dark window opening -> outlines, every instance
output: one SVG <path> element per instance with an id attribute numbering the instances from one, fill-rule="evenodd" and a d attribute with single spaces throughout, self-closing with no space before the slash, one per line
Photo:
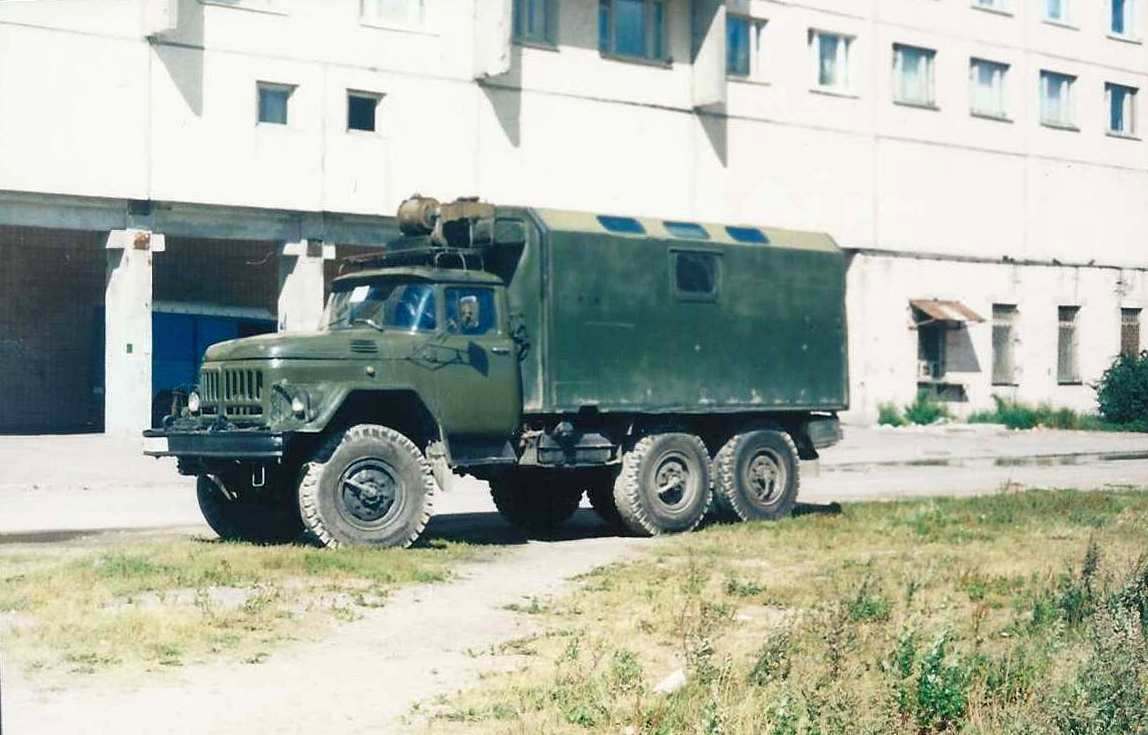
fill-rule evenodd
<path id="1" fill-rule="evenodd" d="M 730 237 L 739 242 L 759 244 L 768 244 L 769 240 L 765 233 L 755 228 L 746 227 L 728 226 L 726 230 Z"/>
<path id="2" fill-rule="evenodd" d="M 349 130 L 355 130 L 372 132 L 376 130 L 376 113 L 379 100 L 379 96 L 359 93 L 348 93 L 347 126 Z"/>
<path id="3" fill-rule="evenodd" d="M 1141 308 L 1122 308 L 1121 313 L 1121 354 L 1126 357 L 1135 357 L 1141 352 L 1140 345 L 1141 340 L 1140 333 Z"/>
<path id="4" fill-rule="evenodd" d="M 663 224 L 671 235 L 681 238 L 708 240 L 709 236 L 705 228 L 696 223 L 688 222 L 665 221 Z"/>
<path id="5" fill-rule="evenodd" d="M 635 219 L 630 217 L 621 217 L 615 216 L 599 215 L 597 219 L 603 227 L 612 232 L 628 234 L 645 234 L 645 230 L 641 223 Z"/>
<path id="6" fill-rule="evenodd" d="M 718 257 L 715 253 L 677 252 L 674 255 L 674 275 L 676 289 L 679 295 L 691 297 L 712 297 L 716 295 L 718 284 Z"/>
<path id="7" fill-rule="evenodd" d="M 939 380 L 945 376 L 945 324 L 938 322 L 918 326 L 918 380 Z"/>

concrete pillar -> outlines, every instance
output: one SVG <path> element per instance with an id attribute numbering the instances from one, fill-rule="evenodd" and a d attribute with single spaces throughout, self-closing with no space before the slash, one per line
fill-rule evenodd
<path id="1" fill-rule="evenodd" d="M 726 0 L 691 0 L 692 58 L 692 99 L 694 109 L 725 105 L 726 100 L 727 81 L 726 76 Z"/>
<path id="2" fill-rule="evenodd" d="M 152 400 L 152 254 L 164 251 L 164 235 L 141 230 L 116 230 L 109 233 L 106 243 L 107 264 L 105 298 L 105 320 L 104 423 L 106 433 L 136 434 L 151 425 Z"/>
<path id="3" fill-rule="evenodd" d="M 279 265 L 279 294 L 277 308 L 279 332 L 315 330 L 319 326 L 324 306 L 324 261 L 335 258 L 335 246 L 314 240 L 284 243 L 281 247 Z"/>

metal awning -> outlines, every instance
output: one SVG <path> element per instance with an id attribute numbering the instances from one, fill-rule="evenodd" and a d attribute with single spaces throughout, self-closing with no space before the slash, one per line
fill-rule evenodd
<path id="1" fill-rule="evenodd" d="M 930 299 L 909 300 L 912 307 L 926 315 L 929 321 L 937 321 L 959 323 L 971 322 L 978 323 L 985 321 L 982 317 L 959 301 Z"/>

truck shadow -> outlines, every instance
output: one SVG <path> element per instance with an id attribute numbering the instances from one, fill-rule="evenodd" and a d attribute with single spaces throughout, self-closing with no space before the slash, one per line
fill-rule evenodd
<path id="1" fill-rule="evenodd" d="M 422 538 L 424 542 L 440 540 L 482 545 L 521 545 L 531 540 L 546 542 L 569 541 L 582 539 L 623 536 L 624 534 L 602 522 L 592 510 L 579 509 L 571 519 L 547 535 L 529 535 L 511 525 L 496 512 L 443 513 L 432 517 Z"/>
<path id="2" fill-rule="evenodd" d="M 445 513 L 433 516 L 422 538 L 422 543 L 434 541 L 447 541 L 480 545 L 521 545 L 529 541 L 554 542 L 596 538 L 623 537 L 629 535 L 605 523 L 591 510 L 579 509 L 571 519 L 548 535 L 529 535 L 511 525 L 496 512 Z M 837 501 L 825 504 L 809 503 L 798 503 L 793 512 L 794 517 L 813 515 L 839 515 L 843 508 Z M 724 524 L 720 521 L 708 520 L 701 527 Z"/>

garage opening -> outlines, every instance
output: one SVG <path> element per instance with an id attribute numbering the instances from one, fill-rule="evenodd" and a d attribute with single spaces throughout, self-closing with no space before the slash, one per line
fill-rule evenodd
<path id="1" fill-rule="evenodd" d="M 19 434 L 95 432 L 103 431 L 103 314 L 106 261 L 106 232 L 0 226 L 0 337 L 0 433 Z"/>
<path id="2" fill-rule="evenodd" d="M 152 424 L 157 427 L 176 404 L 183 399 L 194 383 L 204 352 L 210 345 L 231 339 L 276 331 L 278 289 L 279 244 L 271 241 L 212 240 L 168 237 L 165 252 L 155 255 L 153 263 L 153 325 Z"/>

